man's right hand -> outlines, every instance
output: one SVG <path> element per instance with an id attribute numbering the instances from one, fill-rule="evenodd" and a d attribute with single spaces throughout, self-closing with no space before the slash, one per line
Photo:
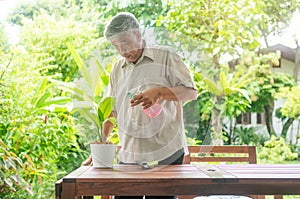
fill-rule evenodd
<path id="1" fill-rule="evenodd" d="M 82 166 L 92 166 L 93 165 L 92 160 L 92 156 L 90 155 L 82 164 Z"/>

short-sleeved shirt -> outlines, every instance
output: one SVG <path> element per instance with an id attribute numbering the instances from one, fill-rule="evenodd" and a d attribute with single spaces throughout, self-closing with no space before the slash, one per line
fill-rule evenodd
<path id="1" fill-rule="evenodd" d="M 125 163 L 160 161 L 170 156 L 175 152 L 183 148 L 186 150 L 187 146 L 185 136 L 183 120 L 182 102 L 178 101 L 169 101 L 165 100 L 160 102 L 162 109 L 161 113 L 156 118 L 151 118 L 144 113 L 141 104 L 134 107 L 130 106 L 131 96 L 139 93 L 147 89 L 155 87 L 166 87 L 170 88 L 175 87 L 182 86 L 195 89 L 195 84 L 192 76 L 188 68 L 183 62 L 180 56 L 174 52 L 171 48 L 165 47 L 160 47 L 150 48 L 146 47 L 143 51 L 142 55 L 136 64 L 131 63 L 123 58 L 119 59 L 112 69 L 110 76 L 110 81 L 108 91 L 108 95 L 116 98 L 114 110 L 117 114 L 118 131 L 121 147 L 118 156 L 119 160 Z"/>

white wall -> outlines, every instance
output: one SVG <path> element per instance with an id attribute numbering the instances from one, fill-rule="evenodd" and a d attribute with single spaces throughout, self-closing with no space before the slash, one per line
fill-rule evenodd
<path id="1" fill-rule="evenodd" d="M 273 68 L 273 72 L 277 73 L 275 72 L 285 73 L 291 75 L 293 75 L 294 66 L 295 66 L 294 62 L 288 61 L 290 60 L 282 59 L 281 60 L 281 67 L 279 68 Z"/>

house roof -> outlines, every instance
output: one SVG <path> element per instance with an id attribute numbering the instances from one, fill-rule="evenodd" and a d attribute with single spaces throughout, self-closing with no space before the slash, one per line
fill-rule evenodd
<path id="1" fill-rule="evenodd" d="M 264 53 L 262 54 L 267 54 L 267 53 L 280 51 L 281 53 L 281 58 L 283 58 L 292 62 L 295 62 L 295 50 L 289 47 L 285 46 L 281 44 L 276 44 L 276 45 L 268 47 L 269 48 L 262 49 L 258 52 Z"/>
<path id="2" fill-rule="evenodd" d="M 296 50 L 289 47 L 285 46 L 281 44 L 276 44 L 276 45 L 268 47 L 269 48 L 260 49 L 258 52 L 258 53 L 267 54 L 272 52 L 277 53 L 275 52 L 280 51 L 281 58 L 285 59 L 294 63 L 295 63 L 295 52 Z M 238 64 L 240 60 L 239 59 L 235 59 L 228 62 L 230 68 L 232 69 Z"/>

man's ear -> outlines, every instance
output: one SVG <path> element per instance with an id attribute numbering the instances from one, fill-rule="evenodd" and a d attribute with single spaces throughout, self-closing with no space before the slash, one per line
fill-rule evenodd
<path id="1" fill-rule="evenodd" d="M 135 34 L 137 38 L 137 39 L 140 43 L 142 40 L 142 36 L 140 31 L 139 30 L 135 30 Z"/>

